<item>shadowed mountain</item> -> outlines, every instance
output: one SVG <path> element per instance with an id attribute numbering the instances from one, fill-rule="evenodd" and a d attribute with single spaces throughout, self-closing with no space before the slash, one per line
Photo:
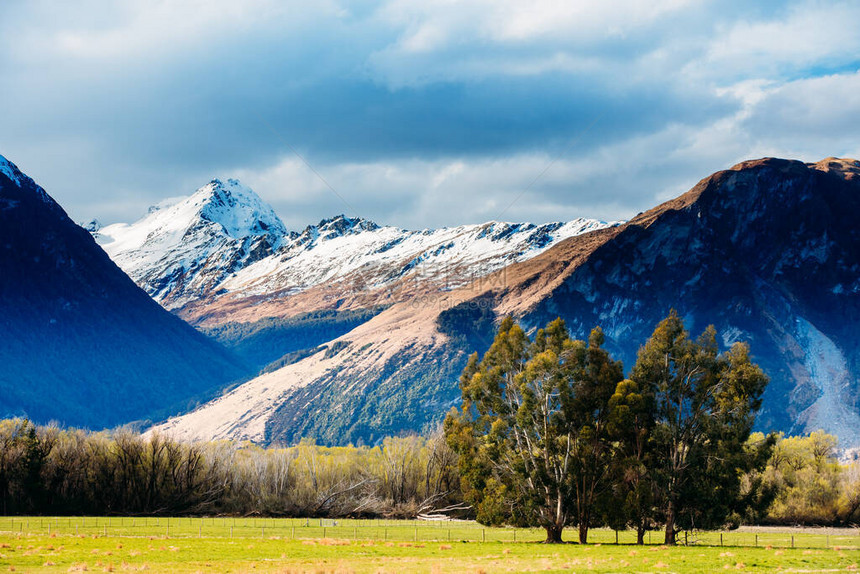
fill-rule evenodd
<path id="1" fill-rule="evenodd" d="M 0 155 L 0 416 L 25 415 L 42 422 L 54 420 L 73 425 L 102 428 L 149 417 L 162 416 L 193 406 L 198 397 L 207 398 L 227 384 L 248 375 L 248 368 L 239 359 L 159 306 L 112 262 L 87 231 L 76 225 L 47 193 Z"/>
<path id="2" fill-rule="evenodd" d="M 558 285 L 531 305 L 516 286 L 501 296 L 501 308 L 517 313 L 531 327 L 561 315 L 575 334 L 582 337 L 592 325 L 602 325 L 610 346 L 629 367 L 657 320 L 674 307 L 696 333 L 714 323 L 726 346 L 738 340 L 750 342 L 754 357 L 771 377 L 758 427 L 799 433 L 822 428 L 838 435 L 844 444 L 860 445 L 860 231 L 860 162 L 830 158 L 816 164 L 774 159 L 748 161 L 704 179 L 687 194 L 633 219 L 566 275 Z M 549 252 L 531 264 L 551 266 L 561 253 Z"/>

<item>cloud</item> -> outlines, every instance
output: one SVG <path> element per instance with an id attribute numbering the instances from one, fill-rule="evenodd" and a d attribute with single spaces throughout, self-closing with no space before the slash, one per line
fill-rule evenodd
<path id="1" fill-rule="evenodd" d="M 815 3 L 790 4 L 781 17 L 756 21 L 741 20 L 723 29 L 710 43 L 706 56 L 693 64 L 707 70 L 707 75 L 730 78 L 754 75 L 760 76 L 791 75 L 807 71 L 815 73 L 817 68 L 831 70 L 847 65 L 856 68 L 860 51 L 860 38 L 856 24 L 860 16 L 860 5 L 853 3 Z"/>
<path id="2" fill-rule="evenodd" d="M 162 197 L 187 194 L 213 177 L 242 177 L 270 201 L 294 228 L 339 212 L 355 211 L 384 223 L 413 227 L 452 225 L 496 218 L 539 221 L 586 216 L 615 219 L 628 217 L 692 186 L 699 178 L 748 157 L 787 155 L 810 159 L 856 152 L 859 37 L 853 30 L 860 8 L 843 2 L 638 1 L 586 2 L 460 0 L 424 3 L 401 0 L 300 2 L 275 0 L 167 2 L 85 0 L 74 5 L 13 0 L 0 21 L 0 150 L 36 178 L 78 219 L 131 220 Z M 344 197 L 342 202 L 294 153 L 298 152 Z"/>

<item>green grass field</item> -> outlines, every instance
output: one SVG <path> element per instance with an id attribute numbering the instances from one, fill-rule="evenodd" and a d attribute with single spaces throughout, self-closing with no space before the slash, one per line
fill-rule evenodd
<path id="1" fill-rule="evenodd" d="M 208 572 L 460 572 L 711 572 L 727 569 L 738 571 L 834 572 L 855 570 L 860 562 L 860 533 L 847 531 L 768 530 L 688 535 L 688 546 L 669 548 L 657 544 L 661 536 L 655 532 L 650 545 L 635 547 L 633 532 L 619 532 L 616 546 L 614 530 L 594 529 L 589 546 L 537 544 L 544 537 L 538 529 L 485 528 L 470 522 L 438 523 L 411 521 L 284 519 L 79 517 L 69 518 L 0 518 L 0 571 L 31 572 Z M 575 540 L 575 529 L 567 531 L 566 538 Z"/>

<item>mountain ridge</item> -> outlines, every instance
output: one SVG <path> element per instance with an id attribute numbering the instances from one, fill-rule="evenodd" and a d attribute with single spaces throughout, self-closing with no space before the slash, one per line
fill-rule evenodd
<path id="1" fill-rule="evenodd" d="M 273 227 L 260 244 L 248 245 L 248 239 L 220 237 L 218 229 L 200 222 L 200 215 L 185 206 L 201 193 L 200 189 L 192 197 L 150 213 L 134 224 L 117 224 L 92 230 L 105 250 L 139 284 L 161 304 L 197 326 L 212 328 L 233 322 L 244 323 L 275 317 L 284 319 L 314 311 L 354 311 L 387 306 L 400 301 L 455 288 L 517 260 L 527 259 L 569 236 L 616 224 L 582 219 L 540 225 L 498 222 L 416 231 L 381 225 L 359 217 L 335 216 L 306 227 L 301 232 L 289 231 L 281 225 Z M 171 228 L 162 220 L 181 211 L 181 223 L 172 223 L 184 233 L 171 235 Z M 260 199 L 246 187 L 247 196 Z"/>

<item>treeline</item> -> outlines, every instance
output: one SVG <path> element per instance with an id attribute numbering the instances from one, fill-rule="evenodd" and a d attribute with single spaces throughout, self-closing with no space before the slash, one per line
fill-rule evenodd
<path id="1" fill-rule="evenodd" d="M 460 485 L 454 455 L 439 432 L 430 437 L 387 438 L 380 447 L 321 447 L 307 441 L 293 447 L 264 449 L 250 444 L 229 442 L 183 443 L 158 434 L 143 436 L 127 430 L 96 433 L 34 425 L 24 419 L 0 420 L 0 510 L 3 514 L 96 515 L 252 515 L 310 517 L 407 517 L 461 509 Z"/>
<path id="2" fill-rule="evenodd" d="M 465 500 L 475 508 L 479 522 L 539 526 L 547 531 L 547 542 L 560 542 L 564 527 L 578 526 L 580 543 L 586 543 L 590 527 L 635 528 L 640 545 L 648 529 L 664 528 L 666 544 L 673 544 L 680 530 L 720 528 L 745 522 L 846 524 L 858 520 L 860 497 L 856 468 L 842 470 L 833 457 L 834 442 L 817 433 L 805 439 L 784 439 L 775 435 L 750 435 L 768 378 L 750 359 L 749 348 L 740 342 L 720 353 L 715 328 L 709 327 L 697 338 L 690 337 L 678 315 L 672 311 L 640 349 L 629 378 L 625 378 L 622 364 L 603 348 L 604 334 L 596 327 L 586 341 L 572 340 L 562 319 L 553 321 L 530 338 L 510 317 L 503 320 L 491 348 L 481 357 L 473 355 L 461 378 L 462 408 L 452 410 L 444 424 L 450 446 L 458 453 Z"/>
<path id="3" fill-rule="evenodd" d="M 0 420 L 0 512 L 7 515 L 202 515 L 413 518 L 420 515 L 474 517 L 474 511 L 464 504 L 455 455 L 439 434 L 387 439 L 381 447 L 322 447 L 306 441 L 295 447 L 264 449 L 253 445 L 227 442 L 187 444 L 158 435 L 144 437 L 126 430 L 98 433 L 35 425 L 23 419 Z M 819 432 L 803 437 L 778 437 L 765 468 L 741 475 L 741 492 L 759 494 L 759 504 L 746 506 L 747 512 L 726 524 L 825 525 L 855 525 L 860 523 L 860 464 L 841 465 L 836 457 L 836 437 Z M 754 433 L 748 442 L 758 444 L 766 437 Z M 604 524 L 598 516 L 592 526 Z"/>
<path id="4" fill-rule="evenodd" d="M 834 525 L 847 526 L 860 524 L 860 462 L 842 465 L 837 458 L 837 437 L 818 431 L 806 436 L 785 437 L 780 434 L 765 468 L 745 475 L 742 479 L 745 484 L 745 490 L 751 491 L 756 483 L 769 502 L 765 512 L 752 512 L 744 517 L 744 522 L 753 524 L 802 525 Z M 757 434 L 750 438 L 754 441 L 763 439 L 763 435 Z"/>

